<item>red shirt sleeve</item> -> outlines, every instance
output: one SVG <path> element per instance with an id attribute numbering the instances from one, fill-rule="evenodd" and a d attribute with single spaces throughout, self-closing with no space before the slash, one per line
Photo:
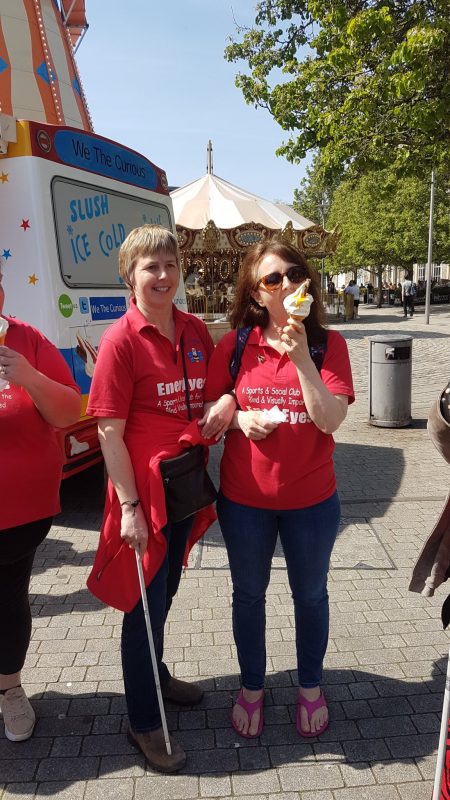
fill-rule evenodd
<path id="1" fill-rule="evenodd" d="M 234 382 L 230 374 L 229 365 L 235 347 L 236 339 L 236 331 L 232 331 L 224 336 L 217 345 L 209 361 L 207 379 L 205 387 L 205 402 L 213 402 L 233 388 Z"/>
<path id="2" fill-rule="evenodd" d="M 80 390 L 78 386 L 75 382 L 72 374 L 66 362 L 63 357 L 54 345 L 39 333 L 37 343 L 35 368 L 47 377 L 63 385 L 70 387 L 80 394 Z"/>
<path id="3" fill-rule="evenodd" d="M 103 337 L 100 343 L 97 360 L 90 390 L 87 410 L 87 414 L 96 417 L 127 419 L 133 394 L 134 382 L 134 363 L 133 350 L 127 337 L 121 344 L 113 340 L 108 332 Z"/>
<path id="4" fill-rule="evenodd" d="M 208 364 L 214 351 L 215 347 L 212 338 L 206 325 L 202 320 L 195 318 L 196 322 L 201 322 L 202 329 L 202 333 L 201 335 L 205 346 L 207 357 Z"/>
<path id="5" fill-rule="evenodd" d="M 330 392 L 334 395 L 340 394 L 349 396 L 349 405 L 355 401 L 350 361 L 347 344 L 341 334 L 335 331 L 329 331 L 328 335 L 327 348 L 321 373 L 321 377 L 324 384 Z"/>

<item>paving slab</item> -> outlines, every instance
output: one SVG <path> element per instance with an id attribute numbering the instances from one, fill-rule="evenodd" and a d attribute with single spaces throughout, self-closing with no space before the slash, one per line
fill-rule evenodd
<path id="1" fill-rule="evenodd" d="M 431 600 L 407 593 L 411 568 L 447 497 L 449 472 L 426 435 L 428 408 L 448 376 L 450 341 L 450 307 L 432 307 L 429 326 L 421 309 L 405 322 L 397 309 L 362 307 L 359 321 L 331 325 L 347 338 L 358 398 L 336 436 L 335 460 L 343 512 L 341 528 L 332 559 L 329 583 L 331 620 L 330 643 L 325 663 L 324 688 L 330 704 L 331 726 L 320 739 L 300 740 L 295 729 L 296 684 L 293 611 L 282 551 L 276 550 L 267 601 L 268 659 L 266 726 L 260 740 L 240 740 L 229 725 L 229 712 L 240 683 L 231 622 L 231 585 L 225 548 L 217 524 L 194 549 L 167 622 L 167 655 L 175 675 L 204 685 L 204 701 L 194 710 L 168 706 L 168 725 L 187 751 L 188 761 L 183 775 L 157 776 L 128 745 L 125 734 L 127 724 L 120 665 L 120 614 L 104 607 L 87 592 L 85 581 L 95 553 L 101 519 L 103 489 L 101 469 L 68 481 L 62 488 L 63 511 L 37 554 L 31 585 L 33 635 L 23 679 L 38 716 L 35 735 L 28 743 L 7 742 L 0 722 L 0 800 L 49 797 L 59 800 L 148 800 L 227 800 L 233 797 L 249 800 L 430 800 L 435 766 L 449 639 L 440 622 L 440 608 L 448 593 L 443 586 Z M 412 334 L 412 425 L 406 428 L 380 428 L 368 424 L 368 367 L 370 335 Z M 217 480 L 221 445 L 211 452 L 211 472 Z"/>

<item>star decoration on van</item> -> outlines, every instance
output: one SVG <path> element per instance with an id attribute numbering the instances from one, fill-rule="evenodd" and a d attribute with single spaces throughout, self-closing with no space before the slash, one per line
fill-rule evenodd
<path id="1" fill-rule="evenodd" d="M 6 173 L 2 172 L 0 176 L 0 179 L 2 183 L 8 182 L 9 177 L 9 173 Z"/>
<path id="2" fill-rule="evenodd" d="M 26 219 L 22 219 L 22 223 L 21 223 L 20 227 L 23 228 L 24 232 L 28 229 L 30 229 L 30 226 L 29 219 L 25 220 Z"/>
<path id="3" fill-rule="evenodd" d="M 37 281 L 39 280 L 35 274 L 33 274 L 28 276 L 28 283 L 34 285 L 36 285 Z"/>
<path id="4" fill-rule="evenodd" d="M 2 253 L 2 257 L 6 260 L 8 260 L 8 258 L 12 257 L 10 249 L 4 249 Z"/>

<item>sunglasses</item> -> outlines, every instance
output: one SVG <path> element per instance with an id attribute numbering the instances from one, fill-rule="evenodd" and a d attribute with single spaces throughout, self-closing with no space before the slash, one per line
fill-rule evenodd
<path id="1" fill-rule="evenodd" d="M 306 278 L 306 274 L 304 268 L 300 266 L 291 266 L 285 273 L 277 272 L 270 273 L 259 280 L 256 287 L 257 289 L 261 284 L 268 292 L 273 292 L 282 285 L 285 275 L 292 284 L 299 284 Z"/>

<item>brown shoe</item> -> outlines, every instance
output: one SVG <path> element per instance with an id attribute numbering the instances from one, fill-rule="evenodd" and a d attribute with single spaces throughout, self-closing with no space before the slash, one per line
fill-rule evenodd
<path id="1" fill-rule="evenodd" d="M 162 694 L 164 699 L 178 705 L 196 705 L 201 702 L 204 692 L 197 684 L 177 679 L 171 676 L 169 681 L 164 688 L 162 686 Z"/>
<path id="2" fill-rule="evenodd" d="M 156 730 L 145 733 L 138 733 L 129 728 L 127 736 L 130 743 L 137 749 L 143 753 L 149 765 L 155 770 L 162 773 L 175 773 L 182 769 L 186 763 L 186 754 L 176 740 L 170 735 L 169 739 L 172 751 L 171 755 L 168 756 L 162 727 Z"/>

